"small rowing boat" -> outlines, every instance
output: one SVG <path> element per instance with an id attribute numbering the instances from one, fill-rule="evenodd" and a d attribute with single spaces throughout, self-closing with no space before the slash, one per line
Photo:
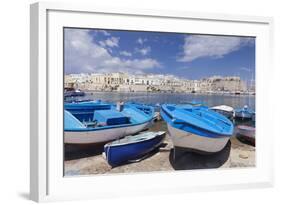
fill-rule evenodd
<path id="1" fill-rule="evenodd" d="M 239 119 L 246 120 L 251 120 L 253 115 L 254 115 L 255 112 L 246 105 L 243 108 L 239 109 L 235 109 L 234 113 L 234 117 Z"/>
<path id="2" fill-rule="evenodd" d="M 152 123 L 154 115 L 154 110 L 152 107 L 143 105 L 126 103 L 122 106 L 122 110 L 118 105 L 106 103 L 99 101 L 94 101 L 92 102 L 70 103 L 65 103 L 64 108 L 64 142 L 72 144 L 84 144 L 108 142 L 125 136 L 135 134 L 150 127 Z"/>
<path id="3" fill-rule="evenodd" d="M 254 144 L 255 144 L 255 127 L 244 125 L 241 125 L 237 126 L 237 132 L 238 136 L 243 138 L 248 141 Z"/>
<path id="4" fill-rule="evenodd" d="M 157 132 L 147 132 L 132 136 L 127 136 L 124 138 L 116 140 L 112 142 L 108 143 L 104 146 L 104 151 L 106 158 L 107 162 L 113 167 L 116 166 L 132 161 L 140 160 L 155 149 L 160 146 L 165 136 L 165 132 L 161 131 Z"/>
<path id="5" fill-rule="evenodd" d="M 216 112 L 205 107 L 197 107 L 185 105 L 175 105 L 167 104 L 161 106 L 161 115 L 163 119 L 167 122 L 168 128 L 169 133 L 173 142 L 174 146 L 179 147 L 187 148 L 193 150 L 211 153 L 217 152 L 223 149 L 232 135 L 233 133 L 233 123 L 228 119 L 224 116 Z"/>

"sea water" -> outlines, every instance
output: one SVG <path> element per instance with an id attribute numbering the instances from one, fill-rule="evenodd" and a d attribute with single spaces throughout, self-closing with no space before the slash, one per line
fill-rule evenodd
<path id="1" fill-rule="evenodd" d="M 120 101 L 127 102 L 129 101 L 132 102 L 155 105 L 156 104 L 165 104 L 169 103 L 174 104 L 182 104 L 193 101 L 199 102 L 203 102 L 205 105 L 210 107 L 220 105 L 226 105 L 230 106 L 234 108 L 241 108 L 246 105 L 251 109 L 255 110 L 255 95 L 238 95 L 206 94 L 202 94 L 180 93 L 162 93 L 140 92 L 88 92 L 84 97 L 73 98 L 73 100 L 77 99 L 78 100 L 100 100 L 108 102 L 113 102 L 115 103 Z"/>

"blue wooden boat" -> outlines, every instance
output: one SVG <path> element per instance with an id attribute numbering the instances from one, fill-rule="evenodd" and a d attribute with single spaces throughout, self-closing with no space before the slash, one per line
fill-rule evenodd
<path id="1" fill-rule="evenodd" d="M 128 136 L 124 138 L 108 143 L 104 146 L 104 151 L 106 158 L 107 161 L 112 167 L 120 165 L 130 161 L 133 161 L 138 160 L 142 158 L 155 149 L 160 146 L 165 136 L 165 132 L 161 131 L 157 132 L 147 132 L 143 133 L 133 136 Z"/>
<path id="2" fill-rule="evenodd" d="M 161 111 L 160 113 L 163 119 L 167 122 L 169 133 L 173 142 L 174 146 L 187 148 L 193 150 L 211 153 L 217 152 L 223 149 L 227 143 L 229 139 L 233 134 L 233 123 L 228 119 L 224 116 L 203 106 L 179 105 L 166 104 L 161 106 Z"/>
<path id="3" fill-rule="evenodd" d="M 235 109 L 234 113 L 234 117 L 239 119 L 246 120 L 251 120 L 253 116 L 255 113 L 255 111 L 251 109 L 247 106 L 245 105 L 243 108 L 239 109 Z"/>
<path id="4" fill-rule="evenodd" d="M 65 143 L 78 144 L 100 143 L 110 141 L 129 135 L 137 133 L 151 126 L 154 114 L 154 110 L 152 107 L 143 105 L 127 103 L 123 105 L 121 110 L 114 104 L 105 103 L 100 101 L 91 101 L 93 102 L 70 103 L 64 103 L 64 129 Z"/>

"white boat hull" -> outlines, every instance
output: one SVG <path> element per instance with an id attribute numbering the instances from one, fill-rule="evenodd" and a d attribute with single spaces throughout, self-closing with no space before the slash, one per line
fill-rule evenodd
<path id="1" fill-rule="evenodd" d="M 183 131 L 179 129 L 175 128 L 168 124 L 168 128 L 169 134 L 170 135 L 173 142 L 173 145 L 177 147 L 181 147 L 204 152 L 213 153 L 220 151 L 225 147 L 229 139 L 229 137 L 225 137 L 215 138 L 204 137 L 190 133 Z"/>
<path id="2" fill-rule="evenodd" d="M 99 143 L 111 141 L 125 136 L 134 134 L 148 128 L 151 124 L 150 120 L 149 122 L 143 123 L 143 124 L 125 127 L 114 128 L 110 129 L 104 129 L 91 131 L 77 132 L 73 132 L 65 131 L 64 134 L 64 142 L 70 144 L 84 144 Z"/>

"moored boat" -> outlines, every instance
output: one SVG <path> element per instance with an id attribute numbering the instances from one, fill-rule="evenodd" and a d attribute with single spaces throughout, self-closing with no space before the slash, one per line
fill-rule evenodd
<path id="1" fill-rule="evenodd" d="M 237 132 L 238 136 L 243 138 L 252 143 L 255 144 L 255 127 L 244 125 L 240 125 L 238 126 L 237 127 Z"/>
<path id="2" fill-rule="evenodd" d="M 82 91 L 78 89 L 70 88 L 65 88 L 64 95 L 64 97 L 72 97 L 85 96 L 85 92 Z"/>
<path id="3" fill-rule="evenodd" d="M 254 121 L 256 121 L 256 116 L 255 111 L 252 116 L 252 121 L 256 122 Z"/>
<path id="4" fill-rule="evenodd" d="M 174 146 L 179 147 L 187 148 L 193 150 L 209 153 L 217 152 L 223 149 L 232 135 L 233 133 L 233 123 L 228 119 L 224 116 L 214 111 L 210 110 L 206 107 L 202 107 L 186 106 L 166 104 L 161 106 L 161 115 L 163 119 L 167 122 L 168 128 L 169 133 L 173 142 Z"/>
<path id="5" fill-rule="evenodd" d="M 116 166 L 132 161 L 139 160 L 144 157 L 155 149 L 160 146 L 165 136 L 165 132 L 161 131 L 157 132 L 147 132 L 132 136 L 127 136 L 121 139 L 116 140 L 112 142 L 108 143 L 104 146 L 104 151 L 106 158 L 107 162 L 112 166 Z"/>
<path id="6" fill-rule="evenodd" d="M 215 106 L 210 108 L 210 109 L 215 111 L 229 118 L 232 118 L 234 113 L 234 108 L 230 106 L 224 105 L 218 105 L 220 106 Z"/>
<path id="7" fill-rule="evenodd" d="M 234 112 L 234 117 L 239 119 L 246 120 L 251 120 L 253 115 L 254 115 L 255 112 L 246 105 L 243 108 L 239 109 L 235 109 Z"/>
<path id="8" fill-rule="evenodd" d="M 154 114 L 154 109 L 149 106 L 134 104 L 124 104 L 123 109 L 121 110 L 117 110 L 117 106 L 114 104 L 110 104 L 98 101 L 98 102 L 69 103 L 66 103 L 64 107 L 64 137 L 65 143 L 76 144 L 82 144 L 99 143 L 111 141 L 125 136 L 137 133 L 143 130 L 148 128 L 151 124 Z"/>

